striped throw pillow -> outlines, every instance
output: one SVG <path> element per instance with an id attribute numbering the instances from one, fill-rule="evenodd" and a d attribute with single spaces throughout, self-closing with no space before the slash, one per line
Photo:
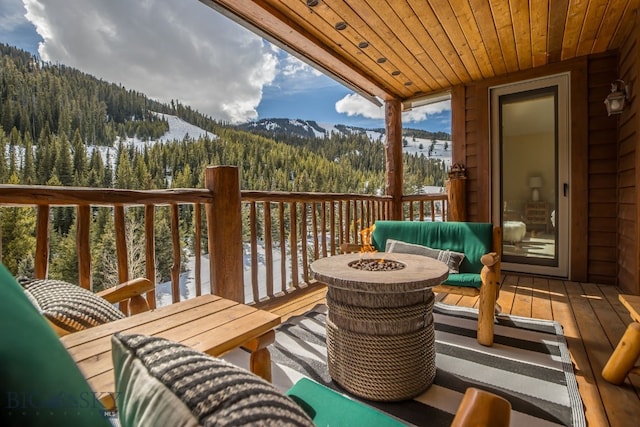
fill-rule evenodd
<path id="1" fill-rule="evenodd" d="M 122 427 L 146 425 L 217 426 L 313 426 L 313 423 L 300 406 L 269 383 L 251 372 L 214 357 L 166 339 L 141 335 L 126 335 L 119 333 L 112 336 L 112 351 L 116 389 L 116 404 Z"/>
<path id="2" fill-rule="evenodd" d="M 90 291 L 73 284 L 64 281 L 47 279 L 41 280 L 20 278 L 19 282 L 23 287 L 29 299 L 34 303 L 39 310 L 54 326 L 67 333 L 79 331 L 125 317 L 125 315 L 113 305 L 104 299 L 97 296 Z"/>

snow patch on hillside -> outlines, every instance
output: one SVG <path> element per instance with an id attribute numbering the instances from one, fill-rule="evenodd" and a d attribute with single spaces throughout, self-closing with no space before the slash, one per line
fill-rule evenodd
<path id="1" fill-rule="evenodd" d="M 206 131 L 179 118 L 173 115 L 157 113 L 154 113 L 159 117 L 168 121 L 169 127 L 169 131 L 162 136 L 157 142 L 163 142 L 176 140 L 181 141 L 188 136 L 193 139 L 196 140 L 202 137 L 216 138 L 216 135 L 210 132 Z"/>
<path id="2" fill-rule="evenodd" d="M 173 115 L 158 113 L 153 113 L 167 120 L 169 126 L 169 130 L 157 140 L 142 140 L 136 137 L 129 137 L 122 139 L 122 143 L 126 147 L 134 146 L 136 150 L 141 151 L 146 147 L 151 147 L 157 143 L 161 143 L 175 141 L 181 141 L 188 137 L 193 140 L 197 140 L 201 137 L 218 138 L 215 134 L 204 130 L 181 119 Z M 91 155 L 94 150 L 98 150 L 101 154 L 103 161 L 107 164 L 107 153 L 109 153 L 109 160 L 112 167 L 115 167 L 118 146 L 121 139 L 119 138 L 110 146 L 87 146 L 88 155 Z"/>

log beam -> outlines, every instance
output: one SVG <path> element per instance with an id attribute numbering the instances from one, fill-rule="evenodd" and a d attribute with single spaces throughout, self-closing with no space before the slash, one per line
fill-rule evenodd
<path id="1" fill-rule="evenodd" d="M 401 102 L 397 99 L 385 101 L 385 114 L 386 136 L 385 150 L 386 158 L 386 173 L 385 194 L 392 197 L 392 201 L 390 206 L 389 219 L 394 220 L 402 220 L 402 214 L 403 176 L 402 149 L 402 126 L 401 113 L 402 109 Z"/>

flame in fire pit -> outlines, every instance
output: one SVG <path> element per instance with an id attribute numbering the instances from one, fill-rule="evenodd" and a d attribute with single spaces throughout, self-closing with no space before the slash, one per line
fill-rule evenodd
<path id="1" fill-rule="evenodd" d="M 375 224 L 371 226 L 360 231 L 359 233 L 363 242 L 361 248 L 360 253 L 375 253 L 378 251 L 371 245 L 371 238 L 372 234 L 375 229 Z"/>

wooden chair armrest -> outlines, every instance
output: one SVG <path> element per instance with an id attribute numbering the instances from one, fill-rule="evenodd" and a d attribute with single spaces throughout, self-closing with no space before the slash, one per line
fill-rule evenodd
<path id="1" fill-rule="evenodd" d="M 348 253 L 361 252 L 363 247 L 363 245 L 354 243 L 343 243 L 340 245 L 340 249 L 341 253 Z"/>
<path id="2" fill-rule="evenodd" d="M 154 289 L 154 284 L 149 279 L 143 278 L 136 278 L 115 286 L 96 293 L 96 295 L 103 298 L 111 303 L 123 301 L 135 296 L 141 295 L 149 291 Z"/>
<path id="3" fill-rule="evenodd" d="M 491 252 L 486 254 L 481 257 L 481 263 L 485 266 L 489 267 L 490 268 L 499 263 L 500 261 L 500 256 L 495 252 Z"/>
<path id="4" fill-rule="evenodd" d="M 508 427 L 510 423 L 511 405 L 509 401 L 499 396 L 489 392 L 471 387 L 466 390 L 466 391 L 452 423 L 450 427 Z"/>

